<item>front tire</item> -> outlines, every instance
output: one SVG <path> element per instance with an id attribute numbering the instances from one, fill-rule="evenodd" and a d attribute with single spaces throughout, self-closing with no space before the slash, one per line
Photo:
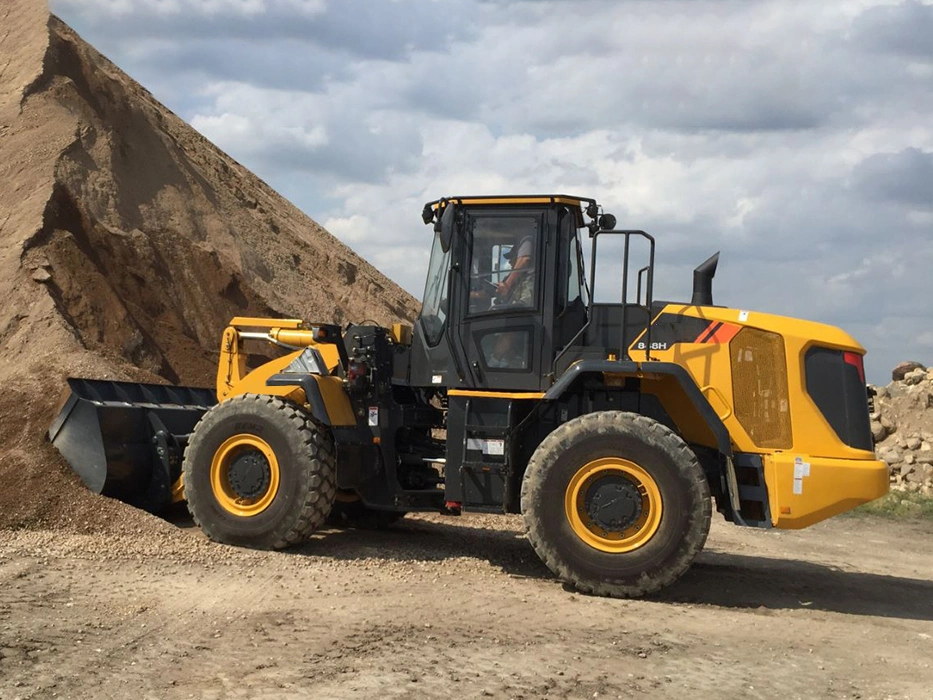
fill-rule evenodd
<path id="1" fill-rule="evenodd" d="M 225 401 L 209 410 L 195 428 L 185 453 L 183 468 L 185 494 L 192 517 L 210 539 L 227 544 L 263 549 L 280 549 L 302 541 L 325 522 L 333 504 L 336 491 L 335 452 L 331 436 L 296 405 L 279 397 L 245 394 Z"/>
<path id="2" fill-rule="evenodd" d="M 581 416 L 560 426 L 545 439 L 532 456 L 523 479 L 521 501 L 527 537 L 544 563 L 562 580 L 584 592 L 615 597 L 636 597 L 659 591 L 684 573 L 702 549 L 710 527 L 711 507 L 709 488 L 704 472 L 690 448 L 671 430 L 650 418 L 632 413 L 606 411 Z"/>

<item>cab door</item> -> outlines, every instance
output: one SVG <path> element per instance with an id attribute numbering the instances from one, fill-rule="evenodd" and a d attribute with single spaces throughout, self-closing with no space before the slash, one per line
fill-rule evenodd
<path id="1" fill-rule="evenodd" d="M 544 290 L 543 273 L 547 253 L 546 236 L 547 212 L 540 209 L 520 209 L 505 211 L 500 206 L 494 210 L 467 210 L 462 223 L 461 251 L 453 296 L 452 361 L 461 380 L 460 388 L 502 390 L 539 390 L 542 385 L 543 346 L 545 339 L 542 316 Z"/>

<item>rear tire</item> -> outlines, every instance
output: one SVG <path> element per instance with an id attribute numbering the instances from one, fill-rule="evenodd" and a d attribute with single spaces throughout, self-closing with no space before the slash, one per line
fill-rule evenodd
<path id="1" fill-rule="evenodd" d="M 705 474 L 692 451 L 673 431 L 652 419 L 633 413 L 609 411 L 583 415 L 560 426 L 542 441 L 529 462 L 522 484 L 521 502 L 527 536 L 540 558 L 559 578 L 584 592 L 613 597 L 636 597 L 652 593 L 672 583 L 687 570 L 704 545 L 709 530 L 711 514 L 710 492 Z"/>
<path id="2" fill-rule="evenodd" d="M 297 405 L 278 397 L 246 394 L 225 401 L 209 410 L 195 428 L 186 450 L 183 468 L 185 494 L 192 517 L 210 539 L 227 544 L 263 549 L 281 549 L 302 541 L 325 522 L 333 504 L 336 491 L 335 452 L 331 436 Z"/>

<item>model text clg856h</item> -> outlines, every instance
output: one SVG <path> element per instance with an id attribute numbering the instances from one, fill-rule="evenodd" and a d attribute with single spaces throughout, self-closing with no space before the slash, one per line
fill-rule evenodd
<path id="1" fill-rule="evenodd" d="M 561 195 L 445 198 L 425 205 L 423 220 L 435 230 L 421 313 L 414 326 L 334 325 L 293 320 L 235 318 L 223 334 L 216 390 L 70 379 L 72 394 L 50 430 L 50 438 L 92 489 L 153 510 L 185 498 L 195 520 L 213 540 L 250 547 L 281 548 L 300 541 L 330 520 L 350 525 L 387 525 L 411 511 L 522 513 L 531 545 L 555 575 L 586 592 L 631 597 L 658 590 L 682 574 L 705 545 L 713 505 L 727 520 L 743 526 L 801 528 L 880 496 L 889 488 L 886 466 L 873 455 L 861 346 L 840 329 L 799 320 L 712 305 L 715 256 L 695 271 L 693 299 L 679 304 L 653 300 L 654 240 L 643 231 L 619 231 L 592 199 Z M 590 294 L 599 241 L 620 236 L 624 246 L 622 298 L 616 303 L 595 303 Z M 243 345 L 259 341 L 281 347 L 284 355 L 249 370 Z M 650 263 L 637 273 L 638 294 L 629 299 L 629 246 L 637 241 L 647 248 Z M 584 274 L 582 234 L 592 237 L 590 284 Z"/>

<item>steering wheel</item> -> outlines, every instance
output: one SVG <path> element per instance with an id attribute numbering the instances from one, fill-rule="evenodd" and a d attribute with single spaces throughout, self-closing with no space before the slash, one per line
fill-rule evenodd
<path id="1" fill-rule="evenodd" d="M 483 278 L 480 278 L 482 289 L 483 292 L 494 298 L 498 293 L 498 286 L 487 279 Z"/>

